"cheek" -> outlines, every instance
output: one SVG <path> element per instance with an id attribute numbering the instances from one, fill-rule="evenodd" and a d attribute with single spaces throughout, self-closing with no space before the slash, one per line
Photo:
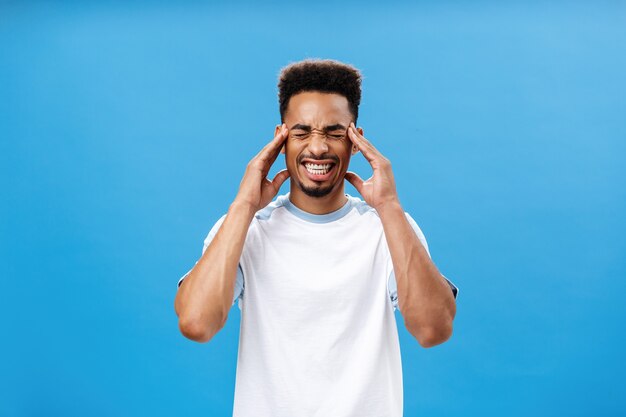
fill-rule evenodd
<path id="1" fill-rule="evenodd" d="M 293 165 L 293 166 L 297 165 L 297 159 L 299 152 L 299 151 L 296 146 L 288 141 L 286 141 L 284 147 L 284 154 L 286 165 L 289 166 Z"/>
<path id="2" fill-rule="evenodd" d="M 335 152 L 341 159 L 346 160 L 350 158 L 352 149 L 352 143 L 349 141 L 345 141 L 340 144 L 335 148 Z"/>
<path id="3" fill-rule="evenodd" d="M 346 137 L 341 140 L 340 145 L 344 152 L 350 152 L 351 149 L 353 145 L 352 141 L 350 140 Z"/>

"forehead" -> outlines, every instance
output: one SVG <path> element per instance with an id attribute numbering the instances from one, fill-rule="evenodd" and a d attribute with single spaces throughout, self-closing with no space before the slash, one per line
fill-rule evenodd
<path id="1" fill-rule="evenodd" d="M 343 122 L 347 126 L 352 118 L 347 100 L 343 95 L 332 93 L 310 92 L 302 92 L 292 96 L 289 101 L 285 117 L 286 121 L 305 124 L 313 126 L 319 126 Z"/>

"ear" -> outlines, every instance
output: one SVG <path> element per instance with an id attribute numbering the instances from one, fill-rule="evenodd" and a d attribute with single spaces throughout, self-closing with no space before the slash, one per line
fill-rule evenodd
<path id="1" fill-rule="evenodd" d="M 282 125 L 281 123 L 281 125 L 277 125 L 275 129 L 274 136 L 275 137 L 279 132 Z M 280 153 L 283 154 L 285 153 L 285 147 L 283 143 L 283 147 L 282 145 Z"/>

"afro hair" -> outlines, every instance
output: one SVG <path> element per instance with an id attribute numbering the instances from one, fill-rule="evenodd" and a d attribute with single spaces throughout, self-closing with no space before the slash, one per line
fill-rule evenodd
<path id="1" fill-rule="evenodd" d="M 290 98 L 297 93 L 308 91 L 316 91 L 326 93 L 338 93 L 346 98 L 355 123 L 358 117 L 358 108 L 361 98 L 361 86 L 362 76 L 359 70 L 352 66 L 335 60 L 310 58 L 298 62 L 292 63 L 281 69 L 278 84 L 278 93 L 280 116 L 283 123 Z"/>

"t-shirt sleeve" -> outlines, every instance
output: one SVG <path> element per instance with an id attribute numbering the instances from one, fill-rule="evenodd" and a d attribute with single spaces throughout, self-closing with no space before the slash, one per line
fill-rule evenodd
<path id="1" fill-rule="evenodd" d="M 244 284 L 244 280 L 243 271 L 240 262 L 238 265 L 235 286 L 234 295 L 232 303 L 233 304 L 243 297 Z M 207 236 L 204 241 L 202 252 L 203 255 L 210 243 L 214 237 L 217 233 L 220 227 L 225 220 L 226 214 L 224 214 L 214 225 L 209 232 Z M 177 289 L 181 285 L 183 281 L 191 271 L 190 268 L 178 281 Z M 241 304 L 239 304 L 239 308 L 241 308 Z"/>
<path id="2" fill-rule="evenodd" d="M 393 268 L 392 269 L 388 281 L 388 290 L 391 301 L 395 311 L 398 307 L 397 285 Z M 412 217 L 405 211 L 405 215 L 419 239 L 422 244 L 430 257 L 430 253 L 426 239 L 422 231 Z M 446 277 L 444 276 L 447 282 L 450 287 L 455 299 L 456 299 L 458 292 L 458 287 L 454 284 Z"/>

